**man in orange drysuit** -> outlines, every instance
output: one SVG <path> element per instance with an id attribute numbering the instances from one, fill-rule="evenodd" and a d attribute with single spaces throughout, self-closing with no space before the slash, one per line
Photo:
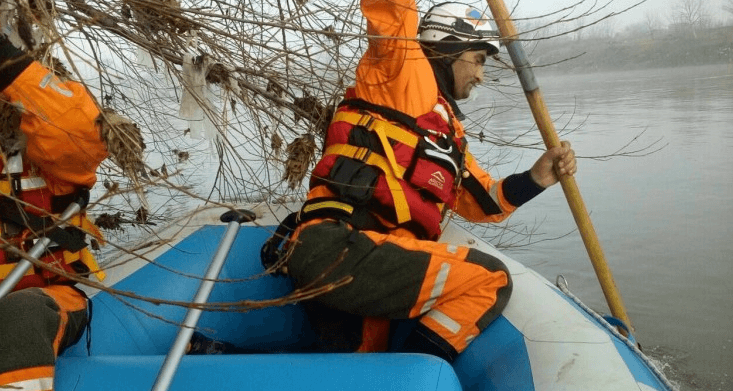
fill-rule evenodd
<path id="1" fill-rule="evenodd" d="M 99 236 L 99 232 L 82 212 L 68 222 L 70 228 L 41 231 L 54 225 L 51 215 L 61 213 L 69 203 L 88 197 L 88 190 L 96 181 L 95 170 L 108 153 L 95 123 L 100 111 L 82 84 L 61 81 L 50 71 L 11 44 L 4 36 L 0 36 L 0 89 L 2 102 L 10 104 L 19 109 L 19 122 L 7 121 L 3 133 L 0 167 L 0 280 L 5 279 L 21 258 L 14 249 L 29 250 L 38 235 L 46 235 L 54 241 L 40 259 L 56 268 L 83 276 L 97 269 L 93 256 L 85 246 L 84 231 Z M 68 278 L 35 266 L 27 272 L 10 293 L 0 299 L 0 388 L 19 390 L 53 390 L 54 365 L 57 355 L 79 338 L 88 321 L 86 296 Z"/>
<path id="2" fill-rule="evenodd" d="M 498 222 L 565 175 L 573 175 L 577 169 L 574 153 L 567 142 L 543 154 L 530 170 L 497 181 L 483 171 L 468 151 L 459 109 L 454 100 L 467 98 L 473 86 L 482 82 L 484 61 L 499 51 L 498 34 L 492 30 L 488 19 L 480 11 L 461 3 L 444 3 L 431 8 L 418 25 L 418 14 L 414 0 L 362 0 L 361 7 L 367 21 L 367 34 L 372 37 L 356 71 L 356 85 L 348 90 L 327 131 L 323 156 L 312 172 L 308 199 L 294 222 L 297 226 L 288 244 L 287 271 L 297 288 L 320 286 L 351 275 L 354 280 L 308 303 L 311 320 L 318 326 L 324 316 L 358 317 L 361 327 L 354 342 L 325 335 L 327 351 L 372 351 L 385 349 L 384 340 L 373 338 L 386 319 L 419 319 L 418 325 L 408 337 L 401 351 L 431 353 L 452 362 L 483 329 L 502 312 L 511 294 L 511 277 L 502 261 L 476 250 L 437 242 L 441 232 L 440 221 L 449 208 L 472 222 Z"/>

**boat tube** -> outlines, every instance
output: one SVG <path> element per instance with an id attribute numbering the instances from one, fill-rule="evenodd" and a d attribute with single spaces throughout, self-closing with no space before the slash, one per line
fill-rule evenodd
<path id="1" fill-rule="evenodd" d="M 615 328 L 568 293 L 452 222 L 447 227 L 440 241 L 476 248 L 499 258 L 508 266 L 514 282 L 513 295 L 504 312 L 451 365 L 436 357 L 421 354 L 387 353 L 318 354 L 296 352 L 315 338 L 303 309 L 298 303 L 242 311 L 236 304 L 223 311 L 203 311 L 196 330 L 214 339 L 231 343 L 244 350 L 269 353 L 183 356 L 173 378 L 170 390 L 363 390 L 673 390 L 673 386 L 635 344 L 617 332 Z M 112 390 L 150 390 L 188 309 L 165 303 L 192 301 L 207 268 L 227 227 L 218 221 L 225 209 L 208 209 L 172 225 L 148 239 L 149 250 L 137 250 L 137 255 L 111 254 L 107 256 L 108 287 L 128 293 L 123 296 L 114 292 L 86 289 L 92 301 L 92 322 L 78 343 L 65 351 L 57 361 L 55 378 L 57 391 Z M 242 224 L 208 300 L 212 304 L 281 298 L 293 291 L 288 279 L 265 274 L 259 258 L 260 248 L 282 218 L 291 210 L 287 205 L 256 207 L 257 221 Z M 391 345 L 399 344 L 400 329 L 409 330 L 410 321 L 399 323 Z"/>

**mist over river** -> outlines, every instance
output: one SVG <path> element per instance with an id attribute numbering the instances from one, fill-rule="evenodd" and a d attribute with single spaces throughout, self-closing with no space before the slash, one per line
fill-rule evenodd
<path id="1" fill-rule="evenodd" d="M 636 337 L 647 354 L 663 362 L 664 372 L 683 390 L 733 390 L 733 179 L 733 67 L 726 65 L 575 75 L 538 75 L 538 81 L 559 132 L 570 132 L 560 138 L 571 141 L 579 157 L 577 182 L 634 327 Z M 564 275 L 575 295 L 602 314 L 609 311 L 561 189 L 559 184 L 518 210 L 508 223 L 533 229 L 532 244 L 511 249 L 509 255 L 554 281 L 558 274 Z M 465 107 L 472 121 L 488 117 L 489 106 L 495 107 L 486 129 L 508 140 L 527 132 L 537 134 L 528 106 L 515 87 L 513 96 L 485 90 Z M 501 177 L 529 168 L 541 152 L 529 149 L 517 149 L 515 155 L 494 157 L 503 162 L 489 168 L 493 175 Z M 470 147 L 479 156 L 492 157 L 492 148 L 474 141 Z M 587 158 L 619 154 L 618 149 L 636 157 Z M 498 109 L 514 103 L 518 108 L 507 110 Z M 498 83 L 514 83 L 503 79 Z"/>

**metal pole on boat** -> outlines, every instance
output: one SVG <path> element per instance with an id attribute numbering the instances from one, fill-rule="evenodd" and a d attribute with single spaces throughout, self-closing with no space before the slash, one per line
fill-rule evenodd
<path id="1" fill-rule="evenodd" d="M 5 279 L 0 282 L 0 299 L 2 298 L 12 291 L 18 283 L 33 265 L 28 259 L 23 259 L 18 262 Z M 41 257 L 47 248 L 52 242 L 50 238 L 44 236 L 38 240 L 28 252 L 29 257 L 37 259 Z M 82 207 L 80 202 L 73 202 L 64 210 L 59 219 L 61 224 L 80 212 Z"/>
<path id="2" fill-rule="evenodd" d="M 194 304 L 206 304 L 226 258 L 239 230 L 239 225 L 244 222 L 253 221 L 255 217 L 254 213 L 246 210 L 232 210 L 223 214 L 219 220 L 228 223 L 226 231 L 210 264 L 193 300 Z M 202 312 L 200 308 L 189 308 L 182 325 L 173 344 L 162 365 L 152 389 L 154 391 L 164 391 L 168 390 L 189 342 Z"/>
<path id="3" fill-rule="evenodd" d="M 536 123 L 541 133 L 545 144 L 548 149 L 561 145 L 560 141 L 532 69 L 525 52 L 518 38 L 518 34 L 505 5 L 502 0 L 487 0 L 503 41 L 508 50 L 524 91 Z M 574 177 L 565 176 L 560 181 L 567 200 L 607 302 L 613 316 L 623 321 L 632 330 L 632 326 L 610 270 Z"/>

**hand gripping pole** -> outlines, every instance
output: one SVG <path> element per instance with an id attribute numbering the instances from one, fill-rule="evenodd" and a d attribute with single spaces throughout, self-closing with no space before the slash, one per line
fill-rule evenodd
<path id="1" fill-rule="evenodd" d="M 228 223 L 226 231 L 210 264 L 193 300 L 193 304 L 205 304 L 207 301 L 238 232 L 240 223 L 252 221 L 257 217 L 253 212 L 245 210 L 232 210 L 223 214 L 219 219 L 223 222 Z M 168 390 L 196 326 L 202 312 L 200 308 L 189 308 L 175 340 L 164 361 L 152 389 L 154 391 L 164 391 Z"/>

